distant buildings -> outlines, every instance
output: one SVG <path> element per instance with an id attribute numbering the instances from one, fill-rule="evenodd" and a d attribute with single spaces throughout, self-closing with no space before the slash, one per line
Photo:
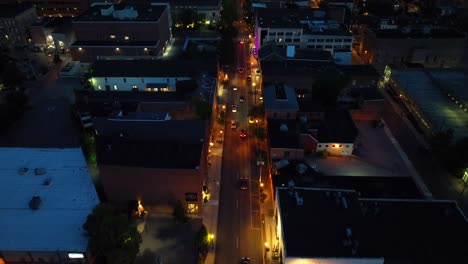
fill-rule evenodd
<path id="1" fill-rule="evenodd" d="M 1 169 L 0 174 L 0 184 L 2 188 L 0 195 L 0 256 L 0 263 L 88 263 L 86 251 L 87 251 L 88 240 L 82 227 L 88 216 L 99 202 L 99 200 L 86 164 L 81 148 L 61 149 L 9 148 L 0 148 Z"/>
<path id="2" fill-rule="evenodd" d="M 107 119 L 99 118 L 93 121 L 97 137 L 97 160 L 105 192 L 109 200 L 121 204 L 125 204 L 129 201 L 140 199 L 146 206 L 150 206 L 171 211 L 171 207 L 177 200 L 181 201 L 189 214 L 197 214 L 201 211 L 203 202 L 202 191 L 203 183 L 207 173 L 208 123 L 203 120 L 168 120 L 167 115 L 162 113 L 136 113 L 138 114 L 113 116 Z"/>
<path id="3" fill-rule="evenodd" d="M 22 3 L 28 3 L 37 7 L 37 12 L 41 17 L 50 16 L 59 17 L 72 16 L 76 16 L 82 13 L 88 9 L 91 2 L 96 2 L 92 0 L 74 0 L 58 1 L 36 0 L 17 0 L 17 2 Z"/>
<path id="4" fill-rule="evenodd" d="M 468 75 L 464 70 L 449 69 L 397 69 L 386 67 L 384 75 L 384 82 L 397 101 L 402 103 L 404 112 L 411 115 L 415 121 L 414 124 L 419 131 L 428 137 L 439 131 L 444 131 L 452 128 L 456 139 L 468 136 L 468 131 L 467 127 L 468 123 L 467 113 L 468 109 L 466 86 L 468 82 Z"/>
<path id="5" fill-rule="evenodd" d="M 299 188 L 290 183 L 290 187 L 281 187 L 276 189 L 275 209 L 276 229 L 274 235 L 277 239 L 270 248 L 272 255 L 284 263 L 363 263 L 372 264 L 395 263 L 467 263 L 468 259 L 465 249 L 468 244 L 468 221 L 454 201 L 437 201 L 398 199 L 380 199 L 360 198 L 357 192 L 349 190 L 309 188 Z"/>
<path id="6" fill-rule="evenodd" d="M 168 5 L 164 4 L 135 4 L 131 5 L 123 4 L 107 4 L 95 3 L 88 11 L 76 18 L 73 22 L 73 28 L 76 36 L 76 40 L 70 47 L 71 53 L 73 60 L 85 63 L 91 63 L 96 60 L 113 59 L 153 59 L 163 53 L 171 37 L 171 20 Z"/>
<path id="7" fill-rule="evenodd" d="M 373 64 L 381 71 L 387 65 L 392 64 L 396 65 L 413 64 L 418 64 L 430 68 L 448 68 L 461 67 L 463 64 L 463 57 L 467 40 L 465 34 L 462 34 L 452 29 L 442 28 L 433 28 L 427 25 L 426 27 L 416 28 L 384 29 L 367 29 L 361 43 L 359 50 L 364 63 Z"/>
<path id="8" fill-rule="evenodd" d="M 15 47 L 27 45 L 29 44 L 28 27 L 33 24 L 37 17 L 36 10 L 34 6 L 27 4 L 0 4 L 0 42 L 1 46 L 8 47 L 15 46 Z"/>
<path id="9" fill-rule="evenodd" d="M 351 60 L 351 48 L 353 40 L 353 36 L 345 29 L 340 26 L 341 21 L 328 17 L 326 10 L 306 8 L 302 9 L 269 8 L 258 8 L 255 29 L 255 46 L 260 47 L 270 43 L 275 43 L 281 46 L 293 45 L 297 48 L 305 48 L 323 50 L 329 51 L 333 56 L 335 60 L 344 64 L 349 64 Z"/>

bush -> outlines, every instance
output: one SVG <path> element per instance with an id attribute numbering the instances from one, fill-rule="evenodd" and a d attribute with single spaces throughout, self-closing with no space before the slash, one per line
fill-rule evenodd
<path id="1" fill-rule="evenodd" d="M 178 223 L 186 223 L 188 220 L 185 209 L 181 201 L 179 199 L 175 204 L 173 210 L 173 214 L 172 214 L 177 224 Z"/>
<path id="2" fill-rule="evenodd" d="M 205 260 L 208 253 L 210 240 L 209 235 L 205 226 L 203 225 L 202 225 L 197 233 L 195 237 L 195 245 L 197 249 L 198 255 L 198 263 L 204 263 Z"/>

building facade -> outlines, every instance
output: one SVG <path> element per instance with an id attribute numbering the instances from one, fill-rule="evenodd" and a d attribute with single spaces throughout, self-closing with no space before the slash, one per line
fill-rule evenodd
<path id="1" fill-rule="evenodd" d="M 171 38 L 171 28 L 169 8 L 166 4 L 135 4 L 131 6 L 123 4 L 100 4 L 96 3 L 86 12 L 73 21 L 73 27 L 76 39 L 70 48 L 73 60 L 79 61 L 83 63 L 90 63 L 96 60 L 111 59 L 153 59 L 157 56 L 162 55 Z"/>
<path id="2" fill-rule="evenodd" d="M 28 27 L 34 23 L 37 17 L 36 10 L 34 6 L 27 4 L 0 4 L 0 43 L 4 46 L 24 46 L 29 44 L 29 40 Z"/>
<path id="3" fill-rule="evenodd" d="M 461 67 L 463 63 L 462 59 L 464 54 L 467 40 L 466 35 L 451 29 L 439 29 L 428 27 L 416 28 L 388 29 L 368 29 L 364 32 L 359 49 L 363 62 L 367 64 L 372 64 L 379 70 L 383 70 L 385 66 L 390 64 L 397 65 L 403 65 L 406 63 L 415 64 L 419 64 L 429 68 L 450 68 Z"/>
<path id="4" fill-rule="evenodd" d="M 40 17 L 67 17 L 65 16 L 75 17 L 82 13 L 88 9 L 91 1 L 87 0 L 74 0 L 60 1 L 38 0 L 17 0 L 18 3 L 26 3 L 34 5 L 37 7 L 37 12 Z"/>
<path id="5" fill-rule="evenodd" d="M 179 199 L 190 214 L 198 214 L 202 209 L 203 200 L 202 195 L 202 188 L 207 171 L 208 124 L 202 120 L 178 120 L 154 119 L 154 115 L 149 118 L 114 118 L 110 119 L 98 118 L 93 121 L 97 134 L 97 158 L 104 189 L 109 200 L 123 205 L 132 200 L 140 200 L 148 207 L 153 207 L 163 210 L 169 210 Z"/>
<path id="6" fill-rule="evenodd" d="M 343 28 L 342 28 L 339 22 L 328 18 L 326 10 L 302 9 L 284 9 L 262 8 L 257 10 L 255 33 L 255 43 L 258 48 L 267 44 L 275 43 L 282 46 L 293 45 L 297 48 L 305 48 L 323 50 L 327 50 L 334 56 L 336 52 L 340 60 L 350 64 L 353 35 Z"/>

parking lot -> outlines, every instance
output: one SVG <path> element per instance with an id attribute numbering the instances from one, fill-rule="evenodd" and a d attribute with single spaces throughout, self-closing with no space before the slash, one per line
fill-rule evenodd
<path id="1" fill-rule="evenodd" d="M 359 131 L 359 138 L 354 147 L 354 156 L 333 157 L 331 156 L 326 159 L 318 157 L 312 157 L 307 160 L 309 164 L 316 165 L 317 169 L 327 175 L 344 176 L 381 176 L 406 177 L 411 175 L 402 158 L 390 139 L 385 132 L 383 128 L 375 128 L 372 122 L 368 121 L 354 121 Z"/>

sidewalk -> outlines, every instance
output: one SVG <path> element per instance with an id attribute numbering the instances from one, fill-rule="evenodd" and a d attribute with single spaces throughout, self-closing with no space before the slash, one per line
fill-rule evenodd
<path id="1" fill-rule="evenodd" d="M 219 203 L 220 180 L 222 165 L 222 160 L 224 137 L 224 125 L 219 125 L 216 120 L 212 130 L 213 138 L 213 146 L 211 146 L 208 161 L 209 166 L 208 169 L 204 184 L 208 187 L 209 193 L 209 199 L 207 203 L 204 203 L 201 216 L 202 216 L 203 222 L 210 236 L 213 235 L 213 241 L 210 241 L 210 249 L 204 264 L 214 264 L 215 262 L 216 243 L 217 233 L 217 226 Z M 219 133 L 222 129 L 223 133 Z"/>
<path id="2" fill-rule="evenodd" d="M 265 199 L 260 198 L 260 208 L 262 223 L 262 240 L 265 244 L 264 245 L 264 253 L 263 255 L 264 259 L 263 263 L 268 263 L 270 264 L 275 263 L 279 263 L 279 258 L 273 258 L 273 249 L 278 248 L 279 242 L 276 235 L 276 230 L 274 214 L 274 204 L 273 189 L 272 182 L 269 176 L 268 165 L 266 161 L 261 171 L 262 183 L 264 184 L 263 188 L 263 192 Z"/>

